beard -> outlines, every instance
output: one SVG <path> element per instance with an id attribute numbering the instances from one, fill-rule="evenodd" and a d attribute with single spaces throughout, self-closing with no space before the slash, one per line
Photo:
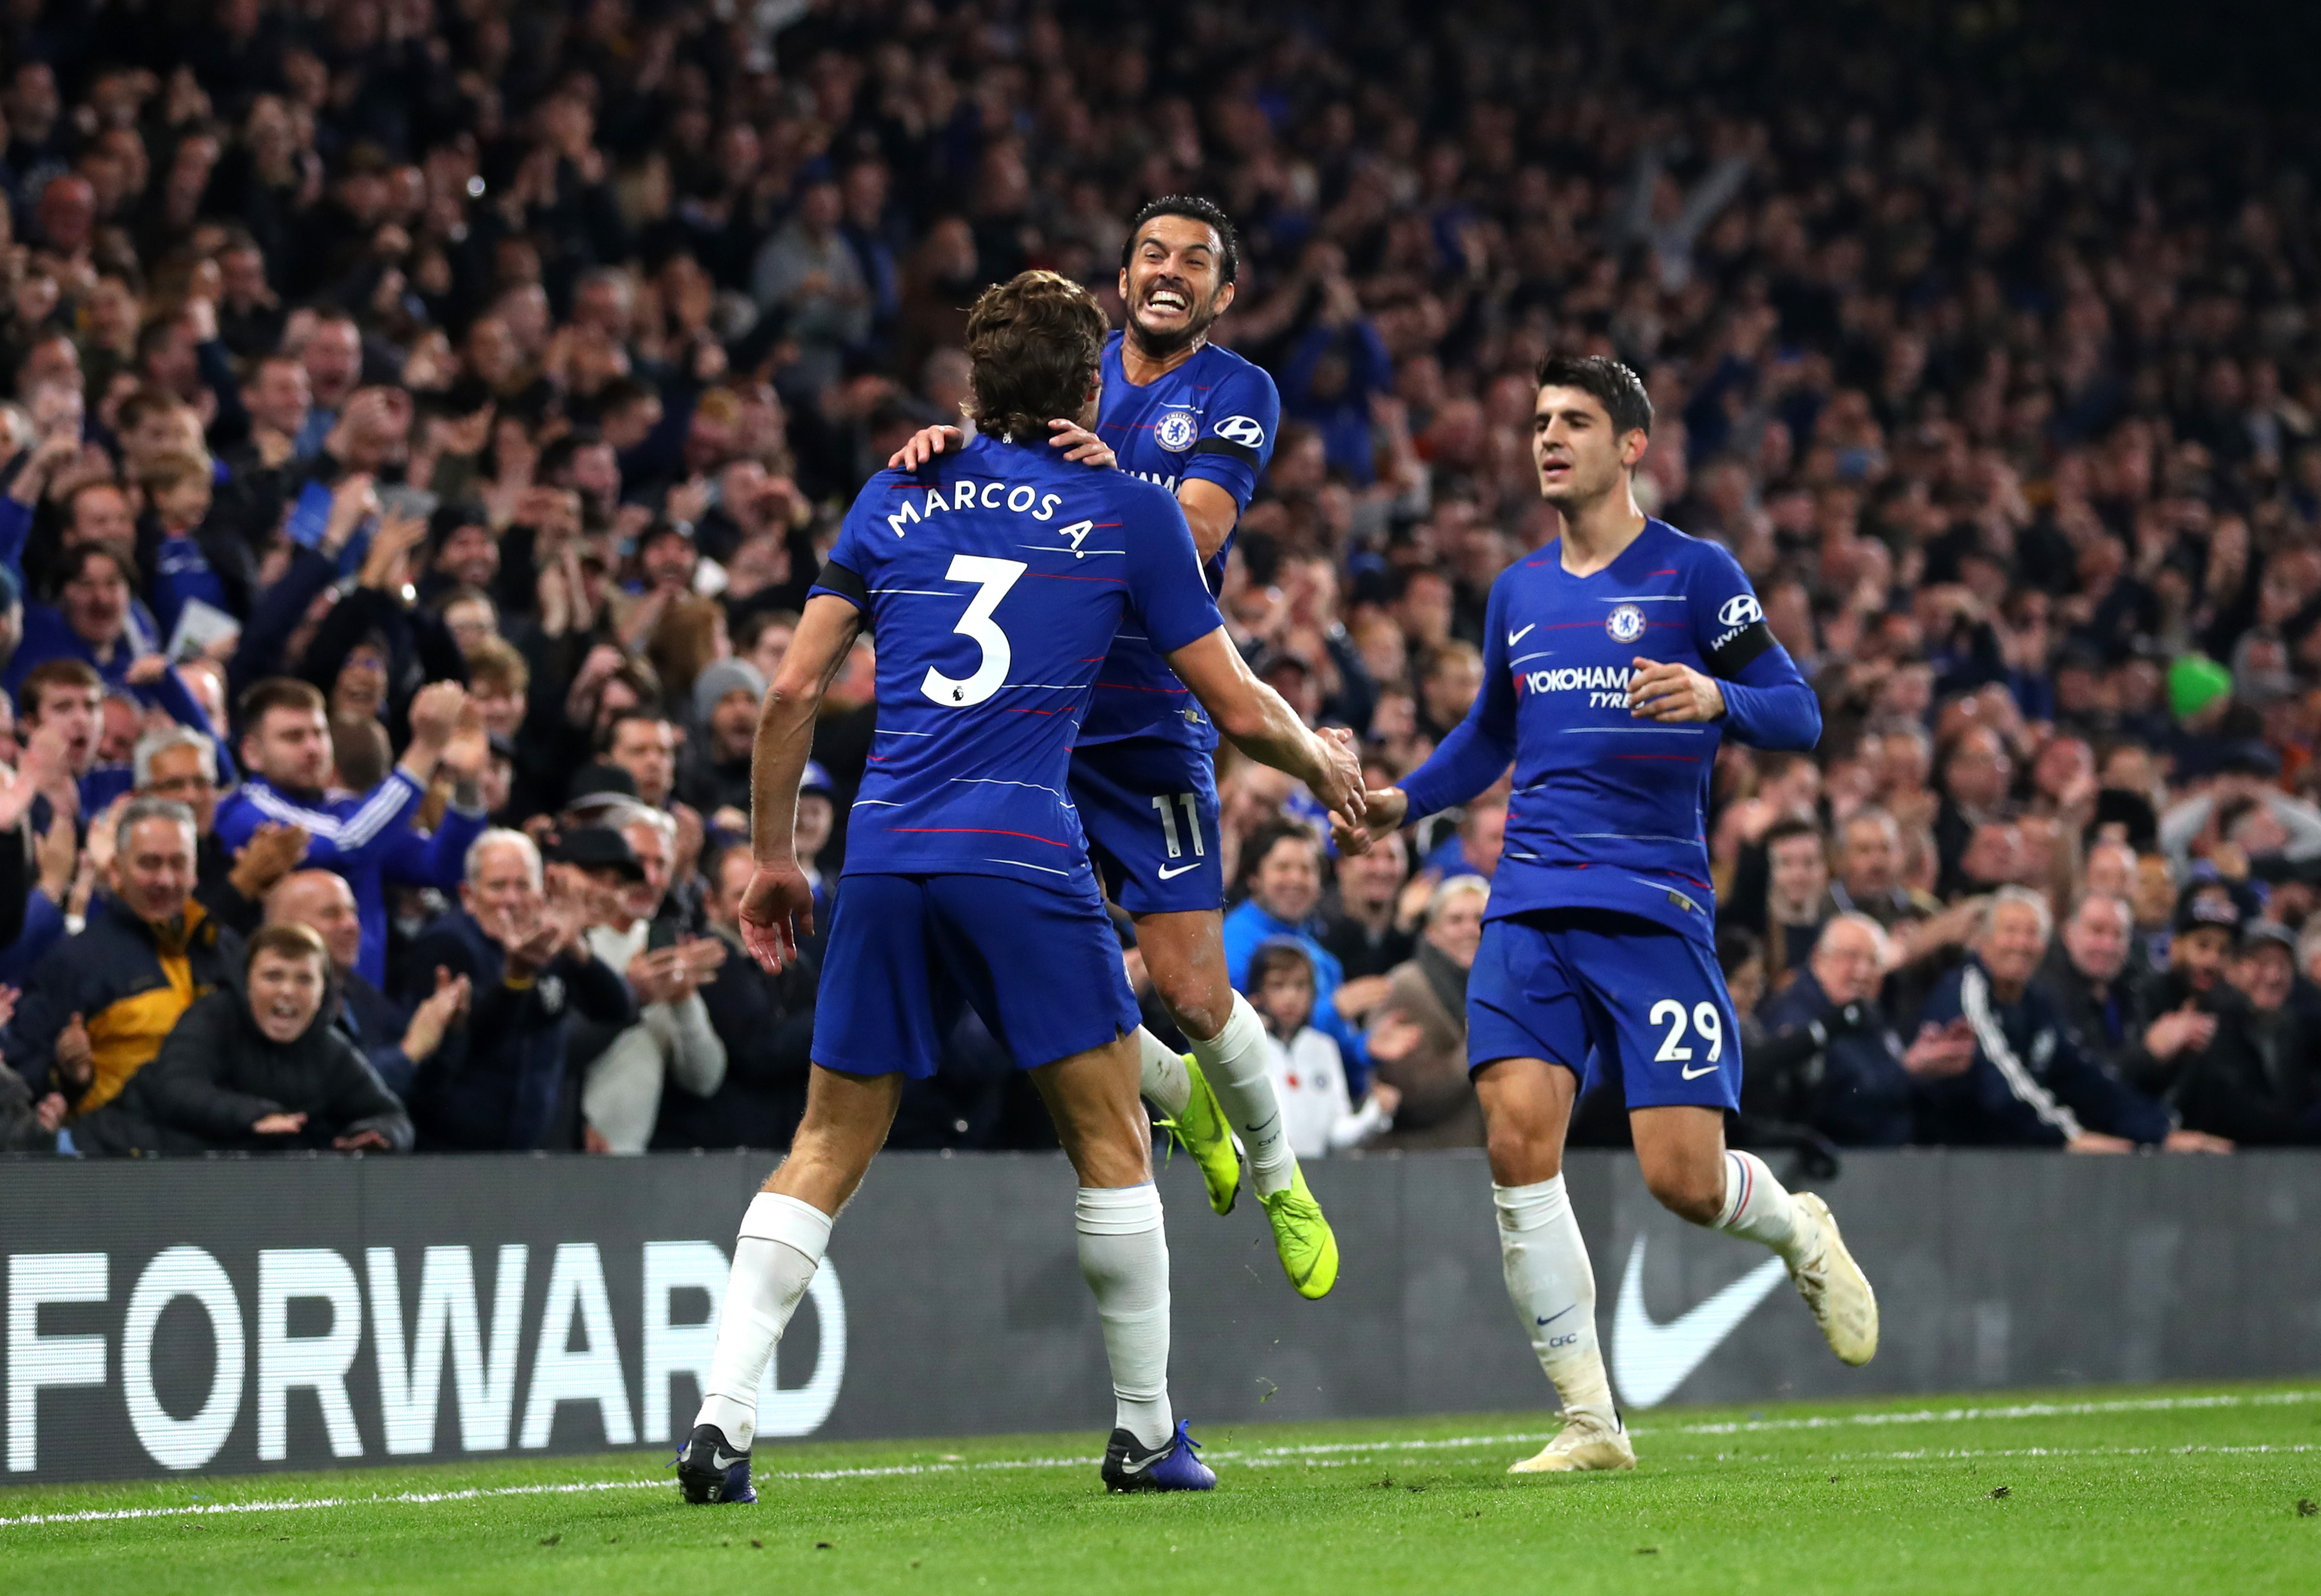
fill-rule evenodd
<path id="1" fill-rule="evenodd" d="M 1204 340 L 1219 315 L 1215 295 L 1209 300 L 1188 313 L 1183 327 L 1170 332 L 1156 333 L 1145 326 L 1133 311 L 1128 317 L 1128 334 L 1142 353 L 1152 358 L 1167 358 L 1196 346 Z"/>

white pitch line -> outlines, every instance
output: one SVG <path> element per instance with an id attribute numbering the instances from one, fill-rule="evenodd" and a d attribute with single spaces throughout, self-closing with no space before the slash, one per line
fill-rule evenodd
<path id="1" fill-rule="evenodd" d="M 1893 1413 L 1870 1413 L 1786 1419 L 1733 1421 L 1678 1427 L 1678 1433 L 1709 1435 L 1903 1424 L 1958 1422 L 2034 1418 L 2065 1417 L 2299 1403 L 2321 1400 L 2321 1391 L 2295 1391 L 2250 1395 L 2225 1394 L 2202 1397 L 2132 1399 L 2072 1403 L 2029 1403 L 1996 1407 L 1970 1407 Z"/>
<path id="2" fill-rule="evenodd" d="M 2321 1390 L 2252 1394 L 2122 1400 L 2073 1403 L 2035 1403 L 1678 1426 L 1662 1434 L 1710 1435 L 1915 1423 L 1944 1423 L 2278 1405 L 2321 1401 Z M 670 1475 L 650 1477 L 344 1497 L 292 1498 L 0 1517 L 0 1529 L 33 1526 L 383 1505 L 425 1505 L 498 1498 L 584 1493 L 669 1487 Z M 1521 1444 L 1547 1438 L 1554 1432 L 1509 1432 L 1451 1437 L 1314 1444 L 1241 1450 L 1208 1450 L 1209 1460 L 1269 1467 L 1305 1460 L 1311 1466 L 1353 1466 L 1368 1459 L 1337 1455 L 1405 1453 Z M 771 1472 L 756 1475 L 757 1482 L 785 1480 L 823 1482 L 971 1473 L 1097 1466 L 1096 1457 L 1041 1457 Z M 2261 1444 L 2239 1446 L 1917 1451 L 1834 1455 L 1826 1461 L 1909 1460 L 1976 1457 L 2296 1453 L 2321 1451 L 2321 1446 Z M 1639 1436 L 1655 1433 L 1654 1428 L 1631 1428 Z"/>

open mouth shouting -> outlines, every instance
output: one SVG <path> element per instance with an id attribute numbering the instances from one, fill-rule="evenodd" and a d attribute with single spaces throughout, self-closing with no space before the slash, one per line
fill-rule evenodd
<path id="1" fill-rule="evenodd" d="M 1146 320 L 1165 324 L 1181 324 L 1189 319 L 1192 312 L 1192 297 L 1181 284 L 1164 280 L 1150 286 L 1145 292 L 1141 308 Z"/>

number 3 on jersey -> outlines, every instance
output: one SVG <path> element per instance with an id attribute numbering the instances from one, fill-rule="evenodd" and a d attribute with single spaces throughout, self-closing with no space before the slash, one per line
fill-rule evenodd
<path id="1" fill-rule="evenodd" d="M 976 584 L 978 589 L 952 630 L 975 641 L 982 651 L 977 669 L 965 679 L 954 678 L 930 666 L 920 688 L 926 699 L 946 707 L 970 707 L 987 701 L 1001 687 L 1013 661 L 1009 638 L 992 618 L 997 605 L 1028 567 L 1024 562 L 962 554 L 954 556 L 946 573 L 949 580 Z"/>

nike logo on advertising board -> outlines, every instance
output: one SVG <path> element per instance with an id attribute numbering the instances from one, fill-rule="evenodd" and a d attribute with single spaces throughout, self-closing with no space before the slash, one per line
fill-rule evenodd
<path id="1" fill-rule="evenodd" d="M 1162 867 L 1157 873 L 1159 879 L 1165 881 L 1200 867 L 1201 861 L 1195 862 L 1171 867 Z"/>
<path id="2" fill-rule="evenodd" d="M 1529 623 L 1519 630 L 1511 632 L 1507 635 L 1506 645 L 1511 648 L 1515 646 L 1535 627 L 1537 623 Z"/>
<path id="3" fill-rule="evenodd" d="M 1690 1081 L 1717 1071 L 1722 1066 L 1713 1064 L 1698 1068 L 1685 1067 L 1680 1070 L 1681 1078 L 1686 1081 Z"/>
<path id="4" fill-rule="evenodd" d="M 1638 1409 L 1653 1407 L 1670 1397 L 1787 1276 L 1786 1266 L 1774 1256 L 1670 1323 L 1654 1323 L 1643 1305 L 1642 1279 L 1647 1239 L 1641 1234 L 1635 1238 L 1617 1300 L 1610 1350 L 1611 1369 L 1625 1403 Z"/>

